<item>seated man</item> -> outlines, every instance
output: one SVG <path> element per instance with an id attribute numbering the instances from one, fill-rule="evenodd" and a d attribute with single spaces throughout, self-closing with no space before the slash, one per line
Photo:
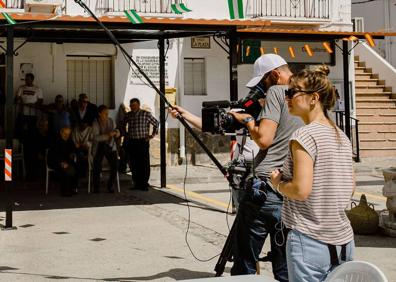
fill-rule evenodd
<path id="1" fill-rule="evenodd" d="M 92 132 L 92 127 L 89 127 L 87 123 L 81 122 L 73 129 L 72 136 L 72 140 L 75 144 L 77 156 L 77 163 L 78 173 L 79 177 L 84 177 L 88 168 L 88 153 L 89 149 L 92 145 L 91 141 L 92 137 L 91 138 Z"/>
<path id="2" fill-rule="evenodd" d="M 49 114 L 50 112 L 52 135 L 53 133 L 56 137 L 57 136 L 62 128 L 71 126 L 70 115 L 68 111 L 67 113 L 66 107 L 64 103 L 64 99 L 62 95 L 57 95 L 55 98 L 55 103 L 52 105 L 50 105 Z"/>
<path id="3" fill-rule="evenodd" d="M 98 114 L 99 116 L 97 120 L 93 122 L 92 131 L 92 142 L 93 140 L 92 155 L 94 156 L 93 165 L 93 171 L 94 193 L 99 193 L 100 179 L 100 174 L 102 170 L 102 165 L 103 157 L 106 157 L 110 167 L 110 176 L 107 185 L 107 189 L 109 193 L 114 193 L 113 186 L 117 173 L 118 164 L 115 138 L 119 138 L 120 134 L 119 130 L 115 128 L 115 124 L 113 120 L 108 117 L 108 109 L 106 105 L 102 105 L 98 107 Z"/>
<path id="4" fill-rule="evenodd" d="M 89 102 L 88 95 L 84 93 L 80 93 L 77 105 L 76 106 L 74 101 L 73 104 L 71 108 L 72 124 L 74 126 L 75 126 L 79 123 L 83 122 L 88 124 L 88 126 L 92 126 L 92 123 L 97 119 L 98 115 L 98 111 L 97 106 Z"/>
<path id="5" fill-rule="evenodd" d="M 76 189 L 78 180 L 77 175 L 76 164 L 74 160 L 75 148 L 74 143 L 70 140 L 71 131 L 71 127 L 65 127 L 60 130 L 60 134 L 59 136 L 51 147 L 48 154 L 48 163 L 49 167 L 55 170 L 60 178 L 61 186 L 61 196 L 71 196 Z"/>

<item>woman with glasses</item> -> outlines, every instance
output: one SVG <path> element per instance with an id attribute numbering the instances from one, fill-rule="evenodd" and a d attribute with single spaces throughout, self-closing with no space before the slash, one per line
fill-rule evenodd
<path id="1" fill-rule="evenodd" d="M 354 240 L 352 228 L 345 212 L 355 187 L 352 159 L 352 147 L 348 138 L 329 118 L 328 111 L 334 107 L 336 96 L 332 84 L 327 76 L 329 72 L 328 66 L 321 66 L 316 71 L 304 70 L 291 77 L 286 95 L 290 113 L 300 117 L 306 125 L 295 131 L 290 140 L 288 156 L 281 171 L 274 171 L 271 175 L 271 180 L 277 191 L 284 195 L 284 201 L 282 211 L 282 220 L 289 232 L 286 246 L 289 281 L 323 281 L 331 270 L 336 266 L 344 262 L 352 260 L 354 248 Z"/>

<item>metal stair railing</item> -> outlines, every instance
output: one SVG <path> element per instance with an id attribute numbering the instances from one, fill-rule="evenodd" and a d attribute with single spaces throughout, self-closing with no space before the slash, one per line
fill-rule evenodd
<path id="1" fill-rule="evenodd" d="M 350 126 L 349 131 L 350 135 L 350 139 L 352 146 L 354 160 L 357 162 L 360 162 L 360 157 L 359 136 L 359 120 L 355 118 L 351 117 L 350 118 Z M 345 111 L 333 111 L 335 114 L 336 124 L 339 128 L 345 132 L 346 132 L 345 123 Z"/>

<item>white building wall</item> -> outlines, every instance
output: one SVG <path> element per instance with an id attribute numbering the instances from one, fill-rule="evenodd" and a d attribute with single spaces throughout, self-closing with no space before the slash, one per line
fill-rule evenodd
<path id="1" fill-rule="evenodd" d="M 369 32 L 373 32 L 377 31 L 382 32 L 396 32 L 396 2 L 393 0 L 385 0 L 381 1 L 375 1 L 366 3 L 356 4 L 352 4 L 352 17 L 364 17 L 364 27 L 365 31 Z M 384 58 L 396 68 L 396 37 L 388 37 L 383 40 L 376 40 L 377 46 L 373 48 Z"/>
<path id="2" fill-rule="evenodd" d="M 51 103 L 57 94 L 66 95 L 67 88 L 66 55 L 103 55 L 114 56 L 114 80 L 115 108 L 112 112 L 113 117 L 121 103 L 128 105 L 131 98 L 136 97 L 140 99 L 143 107 L 151 109 L 155 116 L 159 118 L 159 99 L 154 90 L 142 83 L 131 79 L 132 72 L 121 53 L 111 44 L 89 44 L 89 49 L 83 44 L 27 43 L 19 52 L 19 56 L 15 57 L 15 66 L 14 71 L 15 79 L 14 84 L 15 90 L 22 82 L 19 77 L 19 67 L 21 63 L 30 63 L 34 65 L 35 82 L 44 90 L 44 103 Z M 191 49 L 190 38 L 177 40 L 171 40 L 171 46 L 167 54 L 167 63 L 168 81 L 167 86 L 177 88 L 178 103 L 200 116 L 202 101 L 229 99 L 229 64 L 227 54 L 211 38 L 211 49 Z M 183 95 L 183 58 L 205 58 L 206 64 L 206 78 L 207 96 L 189 96 Z M 225 19 L 229 18 L 227 1 L 199 0 L 190 0 L 185 3 L 194 12 L 188 13 L 184 17 L 211 19 L 209 18 Z M 330 22 L 323 23 L 322 29 L 339 29 L 346 30 L 350 29 L 350 1 L 342 0 L 333 0 L 331 4 Z M 150 41 L 143 43 L 125 44 L 124 46 L 133 57 L 140 56 L 158 56 L 157 41 Z M 245 86 L 252 73 L 253 65 L 238 65 L 238 89 L 240 98 L 246 95 L 248 91 Z M 338 81 L 342 81 L 342 58 L 337 49 L 337 65 L 331 73 L 332 78 Z M 83 10 L 73 1 L 67 0 L 67 14 L 83 14 Z M 179 123 L 169 118 L 168 127 L 178 127 Z M 245 0 L 244 1 L 246 10 L 250 7 Z M 180 42 L 179 51 L 177 42 Z M 96 2 L 90 0 L 91 4 Z"/>
<path id="3" fill-rule="evenodd" d="M 129 105 L 129 100 L 134 97 L 139 98 L 143 107 L 150 109 L 156 117 L 159 117 L 159 97 L 151 87 L 135 79 L 131 80 L 132 72 L 122 54 L 111 44 L 91 44 L 88 52 L 85 44 L 28 43 L 19 50 L 19 55 L 14 58 L 14 87 L 15 91 L 23 82 L 19 73 L 20 65 L 24 63 L 32 63 L 35 76 L 35 84 L 41 87 L 44 93 L 44 102 L 48 104 L 53 102 L 56 95 L 60 94 L 66 97 L 67 89 L 67 74 L 66 63 L 67 55 L 101 55 L 114 56 L 114 81 L 115 109 L 110 112 L 114 117 L 120 104 Z M 167 86 L 177 88 L 178 103 L 195 114 L 201 116 L 201 106 L 203 101 L 224 100 L 230 100 L 229 79 L 229 68 L 228 55 L 211 38 L 211 49 L 193 49 L 189 38 L 181 40 L 181 54 L 182 62 L 178 62 L 177 40 L 172 40 L 167 55 L 167 71 L 168 75 Z M 183 95 L 183 58 L 204 58 L 206 63 L 206 82 L 207 96 L 193 96 Z M 125 48 L 136 60 L 136 56 L 158 56 L 157 41 L 141 43 L 124 44 Z M 238 65 L 238 86 L 239 98 L 243 97 L 249 92 L 245 85 L 249 80 L 253 71 L 253 64 Z M 343 83 L 342 54 L 337 49 L 336 58 L 337 66 L 332 67 L 330 76 L 335 82 Z M 180 123 L 168 118 L 168 127 L 178 127 Z M 354 77 L 351 72 L 350 77 Z"/>

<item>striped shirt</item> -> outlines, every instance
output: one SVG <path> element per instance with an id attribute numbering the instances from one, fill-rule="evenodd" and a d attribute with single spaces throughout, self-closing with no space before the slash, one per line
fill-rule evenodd
<path id="1" fill-rule="evenodd" d="M 282 211 L 282 219 L 287 228 L 294 229 L 303 233 L 310 237 L 328 244 L 339 245 L 345 244 L 353 240 L 353 232 L 349 221 L 345 213 L 345 210 L 349 204 L 354 185 L 353 178 L 352 149 L 350 141 L 347 137 L 338 127 L 339 139 L 333 127 L 321 124 L 317 122 L 313 122 L 295 131 L 289 142 L 296 141 L 301 145 L 313 160 L 314 165 L 313 170 L 313 180 L 312 191 L 306 200 L 302 201 L 289 199 L 285 196 Z M 291 180 L 293 176 L 293 162 L 291 152 L 289 152 L 283 167 L 283 180 Z"/>
<path id="2" fill-rule="evenodd" d="M 152 125 L 153 129 L 152 135 L 156 135 L 158 132 L 158 126 L 159 124 L 157 120 L 153 117 L 151 113 L 144 110 L 140 110 L 135 113 L 131 111 L 126 114 L 121 126 L 122 131 L 123 135 L 127 136 L 128 139 L 144 139 L 149 138 L 150 125 Z"/>

